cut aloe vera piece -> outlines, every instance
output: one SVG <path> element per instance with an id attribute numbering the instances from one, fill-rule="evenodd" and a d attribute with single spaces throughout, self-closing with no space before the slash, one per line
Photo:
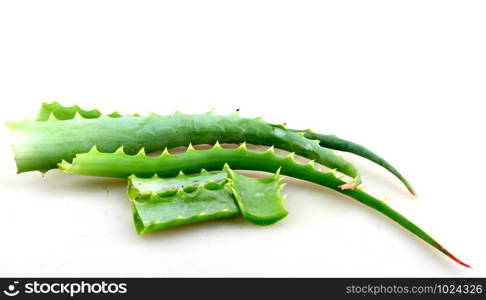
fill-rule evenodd
<path id="1" fill-rule="evenodd" d="M 181 174 L 173 178 L 139 178 L 132 175 L 129 179 L 128 195 L 132 202 L 133 216 L 137 233 L 142 234 L 171 227 L 216 219 L 236 217 L 240 212 L 234 200 L 226 172 L 220 172 L 212 174 L 206 172 L 196 176 L 189 176 Z"/>
<path id="2" fill-rule="evenodd" d="M 254 178 L 242 175 L 235 172 L 228 168 L 225 168 L 229 173 L 231 177 L 231 187 L 233 194 L 244 217 L 251 222 L 258 225 L 270 225 L 284 218 L 288 213 L 283 204 L 284 197 L 279 194 L 284 185 L 280 183 L 281 178 L 278 171 L 273 176 L 265 178 Z"/>

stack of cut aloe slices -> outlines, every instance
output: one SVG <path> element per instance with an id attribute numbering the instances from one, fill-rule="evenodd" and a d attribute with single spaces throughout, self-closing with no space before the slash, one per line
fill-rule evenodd
<path id="1" fill-rule="evenodd" d="M 160 115 L 153 113 L 143 116 L 137 114 L 123 115 L 117 112 L 103 114 L 96 110 L 84 110 L 76 105 L 67 108 L 55 102 L 43 103 L 35 121 L 26 120 L 8 123 L 18 172 L 37 171 L 44 173 L 51 169 L 58 169 L 68 174 L 128 178 L 128 195 L 132 202 L 134 221 L 138 233 L 142 234 L 175 226 L 214 219 L 235 217 L 241 214 L 252 223 L 260 225 L 271 225 L 287 215 L 281 194 L 280 174 L 311 182 L 332 189 L 381 213 L 460 264 L 470 267 L 454 256 L 424 231 L 383 202 L 360 189 L 361 177 L 356 167 L 337 154 L 335 150 L 349 152 L 373 161 L 386 169 L 402 182 L 414 196 L 415 192 L 410 184 L 393 166 L 376 154 L 361 145 L 330 135 L 315 133 L 310 130 L 287 129 L 284 125 L 267 123 L 261 118 L 243 118 L 237 112 L 226 115 L 219 115 L 212 112 L 204 114 L 183 114 L 179 112 L 169 115 Z M 232 170 L 264 171 L 275 174 L 265 178 L 253 178 L 238 173 Z M 265 152 L 247 150 L 246 143 L 269 146 Z M 167 149 L 186 145 L 187 151 L 181 154 L 170 154 Z M 208 144 L 213 146 L 207 150 L 195 150 L 192 145 Z M 302 164 L 294 160 L 294 154 L 309 159 L 308 163 Z M 222 148 L 219 143 L 241 144 L 236 148 Z M 289 151 L 287 156 L 278 155 L 273 148 Z M 161 155 L 155 156 L 149 154 L 164 150 Z"/>

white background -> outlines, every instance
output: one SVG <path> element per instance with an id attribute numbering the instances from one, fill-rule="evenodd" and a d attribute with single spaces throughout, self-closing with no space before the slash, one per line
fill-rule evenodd
<path id="1" fill-rule="evenodd" d="M 78 103 L 86 108 L 97 107 L 104 111 L 171 113 L 176 110 L 200 113 L 214 108 L 222 114 L 240 108 L 243 116 L 265 116 L 269 122 L 286 122 L 294 128 L 311 128 L 324 133 L 333 133 L 366 145 L 393 163 L 415 186 L 420 199 L 413 199 L 396 179 L 378 166 L 349 154 L 343 155 L 361 169 L 366 190 L 384 200 L 427 231 L 452 252 L 475 268 L 471 270 L 461 267 L 381 215 L 355 201 L 315 185 L 288 179 L 286 188 L 288 217 L 274 226 L 257 227 L 241 219 L 206 223 L 140 236 L 134 232 L 124 181 L 66 175 L 54 170 L 43 177 L 37 172 L 17 175 L 5 127 L 1 128 L 1 161 L 0 276 L 486 276 L 484 122 L 486 93 L 486 3 L 482 1 L 105 1 L 18 1 L 0 3 L 0 122 L 34 117 L 41 102 L 55 100 L 67 105 Z"/>

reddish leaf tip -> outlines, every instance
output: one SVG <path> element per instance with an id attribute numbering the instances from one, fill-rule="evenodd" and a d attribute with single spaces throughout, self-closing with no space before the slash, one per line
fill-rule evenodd
<path id="1" fill-rule="evenodd" d="M 457 263 L 465 267 L 472 269 L 472 267 L 456 257 L 443 247 L 440 245 L 438 245 L 438 249 L 446 255 Z"/>
<path id="2" fill-rule="evenodd" d="M 449 257 L 456 262 L 461 265 L 468 268 L 472 269 L 472 267 L 459 259 L 451 254 Z"/>

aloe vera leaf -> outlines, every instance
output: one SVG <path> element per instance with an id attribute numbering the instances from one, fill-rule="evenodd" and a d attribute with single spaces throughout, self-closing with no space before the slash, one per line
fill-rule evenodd
<path id="1" fill-rule="evenodd" d="M 281 167 L 281 174 L 311 182 L 327 187 L 352 198 L 378 211 L 396 222 L 400 225 L 456 262 L 465 266 L 470 267 L 454 256 L 424 231 L 399 213 L 381 201 L 359 189 L 347 189 L 343 190 L 339 187 L 345 183 L 331 172 L 326 172 L 316 169 L 314 163 L 300 164 L 295 161 L 292 153 L 285 157 L 277 155 L 272 147 L 264 152 L 249 151 L 244 144 L 235 149 L 224 149 L 217 143 L 211 150 L 196 150 L 190 146 L 185 153 L 172 155 L 167 150 L 157 157 L 146 156 L 142 151 L 135 155 L 126 155 L 121 148 L 113 153 L 103 153 L 94 148 L 88 153 L 76 155 L 75 159 L 71 163 L 64 161 L 59 164 L 59 168 L 66 173 L 91 176 L 126 177 L 135 174 L 140 177 L 149 177 L 155 174 L 162 176 L 175 176 L 181 170 L 185 173 L 197 173 L 200 169 L 213 170 L 221 170 L 227 163 L 233 170 L 254 170 L 275 173 Z"/>
<path id="2" fill-rule="evenodd" d="M 317 141 L 322 147 L 347 152 L 352 153 L 372 161 L 386 169 L 398 178 L 415 197 L 416 193 L 411 185 L 402 175 L 397 169 L 381 157 L 367 148 L 351 141 L 340 138 L 335 135 L 330 135 L 315 133 L 309 129 L 305 130 L 288 129 L 282 124 L 274 124 L 273 126 L 280 129 L 295 132 L 301 134 L 306 138 L 313 141 Z M 56 102 L 51 103 L 43 103 L 37 117 L 36 121 L 46 121 L 52 118 L 63 120 L 73 119 L 77 113 L 84 118 L 91 119 L 101 117 L 102 113 L 96 109 L 90 110 L 84 110 L 76 105 L 69 107 L 65 107 Z M 344 187 L 348 187 L 352 188 L 361 182 L 358 177 L 357 179 L 344 185 Z M 114 112 L 109 117 L 121 117 L 120 113 Z"/>
<path id="3" fill-rule="evenodd" d="M 393 166 L 384 159 L 378 155 L 367 148 L 359 144 L 355 143 L 351 141 L 340 138 L 335 135 L 321 134 L 313 132 L 309 129 L 304 131 L 300 130 L 288 129 L 295 132 L 302 132 L 305 137 L 311 140 L 318 140 L 321 146 L 328 148 L 346 152 L 352 153 L 367 159 L 381 166 L 387 170 L 399 179 L 405 186 L 413 196 L 417 195 L 413 187 L 403 175 Z"/>
<path id="4" fill-rule="evenodd" d="M 363 146 L 354 142 L 340 138 L 335 135 L 324 134 L 316 133 L 309 129 L 305 130 L 299 130 L 286 128 L 283 124 L 275 124 L 271 125 L 281 129 L 299 133 L 304 135 L 308 139 L 314 141 L 318 141 L 321 146 L 327 148 L 352 153 L 369 160 L 383 167 L 399 179 L 411 193 L 412 195 L 416 196 L 416 192 L 412 186 L 397 169 L 380 156 Z M 76 112 L 86 118 L 98 118 L 102 113 L 95 109 L 88 111 L 81 109 L 79 106 L 75 105 L 71 107 L 64 107 L 57 103 L 55 102 L 49 104 L 47 103 L 43 103 L 37 119 L 39 121 L 46 121 L 52 116 L 60 120 L 65 120 L 74 118 Z M 359 184 L 359 179 L 347 184 L 354 185 Z M 115 112 L 109 116 L 121 116 L 119 113 Z"/>
<path id="5" fill-rule="evenodd" d="M 143 234 L 176 226 L 217 219 L 235 217 L 239 215 L 240 211 L 234 200 L 226 172 L 219 172 L 211 175 L 207 172 L 196 176 L 188 176 L 181 174 L 173 178 L 138 178 L 134 176 L 129 176 L 128 195 L 132 202 L 133 217 L 136 230 L 139 234 Z M 176 187 L 175 193 L 171 192 Z"/>
<path id="6" fill-rule="evenodd" d="M 228 167 L 226 168 L 231 176 L 230 187 L 241 211 L 244 217 L 251 222 L 258 225 L 270 225 L 282 219 L 288 215 L 288 211 L 284 208 L 283 203 L 284 198 L 279 194 L 284 184 L 280 184 L 281 178 L 278 171 L 272 177 L 260 178 L 253 178 L 235 172 Z"/>
<path id="7" fill-rule="evenodd" d="M 102 152 L 113 152 L 122 146 L 127 154 L 134 155 L 143 148 L 148 153 L 190 144 L 213 144 L 217 141 L 224 143 L 237 143 L 246 142 L 258 145 L 273 146 L 306 157 L 353 178 L 353 183 L 358 184 L 360 179 L 357 169 L 343 158 L 337 155 L 331 150 L 320 146 L 318 141 L 311 141 L 300 134 L 286 130 L 283 126 L 268 124 L 261 118 L 243 118 L 236 113 L 225 115 L 218 115 L 212 112 L 196 115 L 177 113 L 163 116 L 152 113 L 146 116 L 130 115 L 121 116 L 117 113 L 105 115 L 96 110 L 84 111 L 77 106 L 64 107 L 56 103 L 43 104 L 36 121 L 7 122 L 12 138 L 16 164 L 19 173 L 36 170 L 44 172 L 54 168 L 63 160 L 70 162 L 76 154 L 88 152 L 95 144 Z"/>

